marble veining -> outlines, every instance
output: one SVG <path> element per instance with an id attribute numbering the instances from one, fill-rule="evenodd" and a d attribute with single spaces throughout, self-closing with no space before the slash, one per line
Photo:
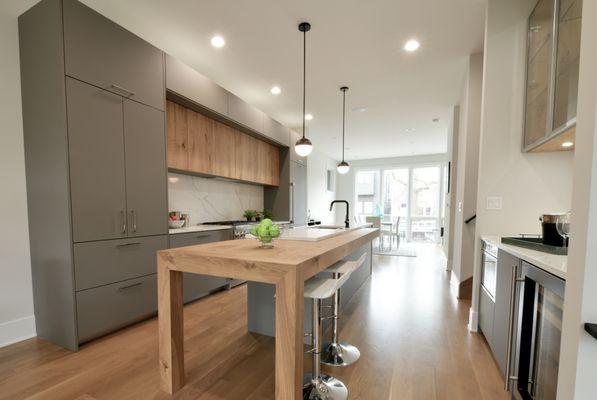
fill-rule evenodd
<path id="1" fill-rule="evenodd" d="M 262 186 L 248 184 L 212 178 L 208 178 L 169 173 L 168 180 L 169 211 L 180 211 L 190 215 L 190 225 L 211 221 L 233 220 L 242 219 L 242 215 L 245 209 L 263 210 L 264 204 L 264 194 Z"/>

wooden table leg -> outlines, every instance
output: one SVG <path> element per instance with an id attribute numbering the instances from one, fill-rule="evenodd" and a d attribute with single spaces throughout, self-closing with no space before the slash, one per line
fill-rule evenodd
<path id="1" fill-rule="evenodd" d="M 275 341 L 275 400 L 300 400 L 302 396 L 303 350 L 304 329 L 303 325 L 304 313 L 304 282 L 300 271 L 290 271 L 284 278 L 276 284 Z"/>
<path id="2" fill-rule="evenodd" d="M 159 338 L 159 352 L 160 384 L 161 389 L 171 394 L 180 389 L 184 384 L 184 348 L 182 282 L 182 272 L 169 270 L 165 263 L 158 254 L 158 316 Z"/>

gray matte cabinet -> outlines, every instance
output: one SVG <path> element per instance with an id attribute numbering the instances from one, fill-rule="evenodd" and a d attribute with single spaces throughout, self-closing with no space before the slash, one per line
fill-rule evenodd
<path id="1" fill-rule="evenodd" d="M 266 115 L 264 115 L 264 123 L 263 133 L 271 139 L 285 146 L 289 146 L 289 129 L 280 123 Z"/>
<path id="2" fill-rule="evenodd" d="M 163 234 L 168 234 L 167 212 L 168 208 L 167 191 L 166 142 L 164 131 L 165 127 L 164 112 L 152 108 L 126 99 L 123 104 L 124 114 L 124 133 L 126 177 L 126 190 L 128 230 L 128 236 L 132 237 Z"/>
<path id="3" fill-rule="evenodd" d="M 76 0 L 63 0 L 64 42 L 65 51 L 64 58 L 66 75 L 70 76 L 164 111 L 165 105 L 163 52 Z"/>
<path id="4" fill-rule="evenodd" d="M 203 297 L 208 294 L 229 284 L 230 280 L 226 278 L 195 274 L 183 273 L 183 301 L 186 303 L 197 299 Z M 232 230 L 224 230 L 175 234 L 170 234 L 170 248 L 190 246 L 232 239 Z"/>
<path id="5" fill-rule="evenodd" d="M 125 186 L 122 99 L 121 97 L 71 78 L 66 78 L 66 91 L 68 115 L 68 140 L 73 228 L 73 242 L 108 239 L 123 237 L 126 233 L 126 205 Z"/>
<path id="6" fill-rule="evenodd" d="M 159 250 L 168 249 L 168 235 L 135 238 L 88 242 L 74 244 L 75 288 L 78 291 L 84 290 L 99 286 L 156 273 L 157 269 L 157 261 L 156 254 Z"/>
<path id="7" fill-rule="evenodd" d="M 227 91 L 179 60 L 169 55 L 166 55 L 166 88 L 171 91 L 222 115 L 228 115 L 228 97 L 229 93 Z"/>
<path id="8" fill-rule="evenodd" d="M 77 321 L 79 344 L 156 314 L 157 309 L 157 279 L 156 274 L 146 276 L 82 291 L 76 293 Z"/>
<path id="9" fill-rule="evenodd" d="M 265 114 L 260 110 L 252 106 L 236 96 L 230 93 L 228 97 L 228 116 L 233 120 L 253 130 L 261 133 L 264 129 L 264 120 Z"/>
<path id="10" fill-rule="evenodd" d="M 512 277 L 513 270 L 520 265 L 520 259 L 506 252 L 499 250 L 498 255 L 498 261 L 496 279 L 496 287 L 494 317 L 492 339 L 492 351 L 502 373 L 505 373 L 507 358 L 507 347 L 509 331 L 508 330 L 508 325 L 511 313 L 510 308 Z"/>
<path id="11" fill-rule="evenodd" d="M 307 192 L 307 169 L 306 165 L 291 161 L 290 164 L 290 189 L 291 193 L 290 202 L 290 220 L 293 222 L 294 226 L 306 226 L 307 224 L 308 197 Z"/>
<path id="12" fill-rule="evenodd" d="M 480 287 L 479 306 L 479 326 L 484 335 L 487 342 L 493 349 L 493 334 L 494 312 L 495 306 L 494 302 L 488 293 L 483 286 Z"/>

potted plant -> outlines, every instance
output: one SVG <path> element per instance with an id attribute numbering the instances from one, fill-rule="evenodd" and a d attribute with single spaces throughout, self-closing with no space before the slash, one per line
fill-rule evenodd
<path id="1" fill-rule="evenodd" d="M 257 214 L 255 210 L 247 209 L 246 209 L 243 214 L 243 217 L 249 222 L 253 220 L 256 216 L 256 214 Z"/>
<path id="2" fill-rule="evenodd" d="M 262 219 L 272 219 L 273 215 L 274 214 L 270 211 L 265 209 L 261 212 Z"/>

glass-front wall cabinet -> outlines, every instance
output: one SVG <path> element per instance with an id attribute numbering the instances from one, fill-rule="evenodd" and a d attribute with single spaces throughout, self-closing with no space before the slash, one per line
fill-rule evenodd
<path id="1" fill-rule="evenodd" d="M 580 45 L 581 8 L 583 0 L 539 0 L 529 18 L 528 31 L 526 92 L 525 111 L 524 140 L 523 147 L 525 151 L 549 151 L 568 150 L 573 148 L 578 86 L 578 76 Z"/>

